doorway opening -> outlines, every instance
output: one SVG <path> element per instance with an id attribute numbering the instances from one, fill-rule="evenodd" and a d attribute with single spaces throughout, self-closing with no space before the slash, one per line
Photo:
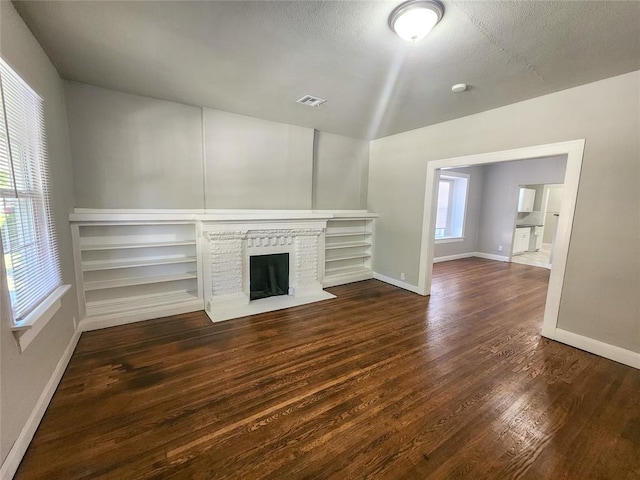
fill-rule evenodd
<path id="1" fill-rule="evenodd" d="M 481 247 L 490 252 L 483 257 L 496 260 L 510 261 L 517 217 L 516 209 L 520 186 L 524 184 L 546 184 L 563 183 L 561 202 L 553 249 L 553 258 L 542 329 L 542 335 L 553 339 L 556 328 L 569 245 L 584 149 L 584 139 L 553 144 L 431 161 L 427 163 L 424 211 L 425 217 L 423 222 L 420 263 L 419 292 L 423 295 L 430 295 L 435 244 L 436 222 L 438 215 L 438 194 L 441 175 L 458 169 L 478 166 L 503 164 L 509 162 L 557 157 L 566 159 L 562 181 L 542 180 L 534 178 L 516 183 L 514 187 L 515 203 L 506 203 L 503 207 L 511 209 L 511 220 L 510 227 L 505 229 L 503 222 L 498 234 L 498 241 L 490 240 L 490 248 Z M 465 225 L 461 237 L 448 239 L 451 242 L 463 242 L 470 235 Z M 485 215 L 489 215 L 493 209 L 485 208 Z M 471 179 L 470 184 L 470 195 L 473 183 Z"/>

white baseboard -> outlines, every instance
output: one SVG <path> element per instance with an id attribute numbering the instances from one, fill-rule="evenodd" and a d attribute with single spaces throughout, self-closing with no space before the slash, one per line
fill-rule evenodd
<path id="1" fill-rule="evenodd" d="M 421 294 L 418 286 L 412 285 L 402 281 L 374 272 L 373 277 L 376 279 L 395 286 L 412 292 L 420 295 Z"/>
<path id="2" fill-rule="evenodd" d="M 572 332 L 557 328 L 552 336 L 547 337 L 565 344 L 632 367 L 640 370 L 640 353 L 636 352 L 612 345 L 593 339 Z"/>
<path id="3" fill-rule="evenodd" d="M 466 252 L 468 253 L 463 253 L 445 256 L 436 257 L 433 259 L 433 263 L 437 263 L 455 260 L 474 257 L 498 261 L 506 262 L 510 262 L 510 257 L 492 254 L 481 252 Z"/>
<path id="4" fill-rule="evenodd" d="M 370 270 L 355 273 L 340 275 L 341 274 L 326 276 L 323 283 L 323 287 L 326 288 L 361 281 L 370 279 L 374 278 L 374 273 Z"/>
<path id="5" fill-rule="evenodd" d="M 0 469 L 0 480 L 11 480 L 15 474 L 30 443 L 44 415 L 71 358 L 80 337 L 81 331 L 76 329 L 59 361 L 22 430 L 8 454 Z"/>
<path id="6" fill-rule="evenodd" d="M 492 254 L 481 252 L 474 252 L 473 256 L 481 258 L 486 259 L 504 262 L 509 262 L 511 257 L 507 256 L 503 256 Z"/>
<path id="7" fill-rule="evenodd" d="M 89 316 L 80 321 L 79 326 L 81 331 L 89 331 L 132 323 L 186 313 L 202 310 L 204 310 L 204 305 L 202 300 L 194 300 L 194 301 L 179 303 L 175 305 L 168 305 L 139 309 L 134 311 L 121 313 L 113 313 L 105 315 L 95 316 Z"/>
<path id="8" fill-rule="evenodd" d="M 435 257 L 433 260 L 434 263 L 437 263 L 449 261 L 472 257 L 476 256 L 476 252 L 466 252 L 468 253 L 463 253 L 445 256 Z"/>

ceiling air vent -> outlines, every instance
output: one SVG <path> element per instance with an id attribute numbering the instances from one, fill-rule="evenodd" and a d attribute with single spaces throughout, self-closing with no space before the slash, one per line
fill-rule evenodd
<path id="1" fill-rule="evenodd" d="M 316 97 L 309 95 L 305 95 L 296 102 L 304 105 L 312 107 L 316 107 L 326 102 L 326 100 Z"/>

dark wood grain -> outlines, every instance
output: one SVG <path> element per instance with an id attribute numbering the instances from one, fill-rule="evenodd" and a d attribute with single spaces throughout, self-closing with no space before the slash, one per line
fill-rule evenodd
<path id="1" fill-rule="evenodd" d="M 374 280 L 329 289 L 338 298 L 315 304 L 214 324 L 201 312 L 84 333 L 54 397 L 17 474 L 16 479 L 237 479 L 368 478 L 395 479 L 640 479 L 640 371 L 539 337 L 549 273 L 545 269 L 476 259 L 435 264 L 433 294 L 428 299 Z"/>

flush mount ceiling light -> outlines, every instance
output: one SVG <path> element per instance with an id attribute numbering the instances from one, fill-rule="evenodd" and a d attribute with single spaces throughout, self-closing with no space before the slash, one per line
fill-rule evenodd
<path id="1" fill-rule="evenodd" d="M 468 89 L 468 85 L 464 83 L 458 83 L 460 84 L 456 84 L 451 87 L 452 92 L 457 93 L 461 93 L 467 90 Z"/>
<path id="2" fill-rule="evenodd" d="M 391 29 L 406 41 L 415 42 L 425 37 L 441 19 L 444 13 L 444 7 L 438 0 L 411 0 L 401 4 L 393 10 L 389 18 L 389 25 Z"/>

